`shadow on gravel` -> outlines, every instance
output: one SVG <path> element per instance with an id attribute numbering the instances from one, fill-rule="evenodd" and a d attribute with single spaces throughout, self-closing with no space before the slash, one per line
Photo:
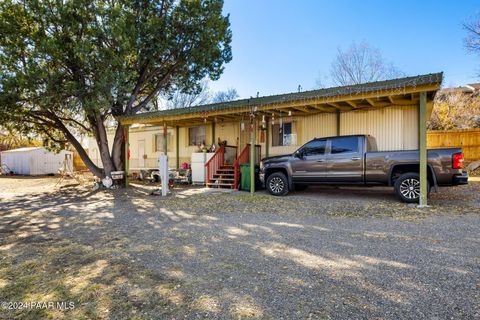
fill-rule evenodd
<path id="1" fill-rule="evenodd" d="M 386 191 L 370 192 L 316 188 L 281 199 L 260 194 L 253 196 L 244 193 L 196 195 L 187 198 L 150 196 L 145 188 L 96 192 L 78 188 L 67 188 L 59 192 L 15 197 L 2 202 L 0 221 L 0 301 L 73 301 L 76 307 L 71 310 L 7 310 L 4 317 L 99 318 L 308 318 L 474 318 L 478 315 L 478 257 L 479 253 L 478 216 L 445 217 L 437 221 L 410 222 L 372 218 L 381 206 L 406 209 Z M 345 211 L 357 213 L 354 217 L 336 216 L 331 211 Z M 358 217 L 362 209 L 369 218 Z M 335 195 L 336 201 L 324 202 Z"/>

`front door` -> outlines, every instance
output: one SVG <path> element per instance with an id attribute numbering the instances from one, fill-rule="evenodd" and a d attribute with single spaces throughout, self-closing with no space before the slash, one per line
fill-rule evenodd
<path id="1" fill-rule="evenodd" d="M 323 182 L 326 177 L 326 156 L 325 152 L 326 148 L 326 139 L 316 139 L 304 145 L 299 151 L 299 157 L 294 157 L 291 163 L 292 169 L 292 178 L 294 183 L 314 183 Z"/>
<path id="2" fill-rule="evenodd" d="M 138 165 L 141 169 L 142 168 L 145 166 L 145 161 L 144 157 L 145 153 L 145 140 L 138 140 Z"/>
<path id="3" fill-rule="evenodd" d="M 330 151 L 327 157 L 327 181 L 334 183 L 363 183 L 364 165 L 361 144 L 361 139 L 357 136 L 347 136 L 345 137 L 337 137 L 329 139 L 330 147 Z"/>

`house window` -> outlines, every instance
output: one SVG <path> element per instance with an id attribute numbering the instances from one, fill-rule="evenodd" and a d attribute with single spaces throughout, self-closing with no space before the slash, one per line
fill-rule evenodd
<path id="1" fill-rule="evenodd" d="M 293 129 L 292 123 L 285 123 L 281 126 L 278 124 L 273 125 L 272 128 L 272 146 L 291 146 L 296 145 L 296 136 L 292 131 L 292 127 Z"/>
<path id="2" fill-rule="evenodd" d="M 158 134 L 155 134 L 155 152 L 165 152 L 164 143 L 165 141 L 163 132 Z M 167 152 L 171 152 L 173 150 L 172 146 L 173 144 L 172 133 L 167 131 Z"/>
<path id="3" fill-rule="evenodd" d="M 193 127 L 189 128 L 189 145 L 192 146 L 196 146 L 200 144 L 205 144 L 206 136 L 206 130 L 205 126 L 201 126 L 199 127 Z"/>

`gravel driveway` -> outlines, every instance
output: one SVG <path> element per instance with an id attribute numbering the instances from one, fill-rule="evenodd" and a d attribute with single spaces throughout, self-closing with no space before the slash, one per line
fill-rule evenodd
<path id="1" fill-rule="evenodd" d="M 192 189 L 177 191 L 166 199 L 150 195 L 147 187 L 139 186 L 130 189 L 94 193 L 78 187 L 68 187 L 55 192 L 46 190 L 23 192 L 11 187 L 14 182 L 20 185 L 27 182 L 3 178 L 0 182 L 1 207 L 0 212 L 0 301 L 40 300 L 75 301 L 74 310 L 7 310 L 0 318 L 23 317 L 33 319 L 40 317 L 119 319 L 241 318 L 300 319 L 480 319 L 480 184 L 442 190 L 440 194 L 432 195 L 432 208 L 420 210 L 397 202 L 389 190 L 370 190 L 321 188 L 276 199 L 261 192 L 253 196 L 242 192 L 230 193 Z M 55 184 L 51 178 L 38 185 Z"/>

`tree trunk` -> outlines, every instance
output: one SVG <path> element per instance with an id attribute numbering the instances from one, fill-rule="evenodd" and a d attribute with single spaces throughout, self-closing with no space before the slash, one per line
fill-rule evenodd
<path id="1" fill-rule="evenodd" d="M 96 128 L 95 132 L 98 148 L 99 146 L 99 151 L 103 166 L 103 177 L 111 177 L 111 172 L 116 170 L 115 169 L 110 153 L 108 145 L 108 139 L 103 119 L 100 115 L 96 115 Z"/>
<path id="2" fill-rule="evenodd" d="M 100 178 L 103 176 L 103 170 L 93 163 L 93 162 L 88 155 L 83 147 L 73 135 L 69 132 L 64 132 L 64 134 L 66 138 L 76 150 L 78 153 L 80 157 L 86 166 L 90 171 L 94 175 Z"/>
<path id="3" fill-rule="evenodd" d="M 89 170 L 97 177 L 102 178 L 103 174 L 103 170 L 93 163 L 89 156 L 83 147 L 80 143 L 76 138 L 61 121 L 57 118 L 53 119 L 57 124 L 57 128 L 63 133 L 65 137 L 77 151 L 80 157 Z"/>
<path id="4" fill-rule="evenodd" d="M 125 165 L 124 161 L 125 157 L 125 143 L 124 126 L 118 124 L 115 134 L 112 149 L 112 158 L 114 166 L 117 171 L 124 171 L 125 169 Z"/>

